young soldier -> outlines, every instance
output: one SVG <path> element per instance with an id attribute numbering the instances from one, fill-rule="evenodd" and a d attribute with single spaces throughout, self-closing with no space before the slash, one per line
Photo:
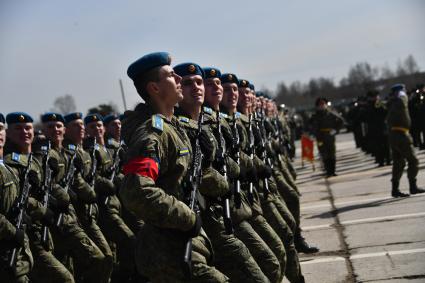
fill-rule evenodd
<path id="1" fill-rule="evenodd" d="M 203 155 L 203 165 L 202 180 L 200 190 L 206 200 L 206 207 L 201 214 L 204 229 L 211 240 L 215 253 L 215 265 L 228 276 L 231 281 L 238 282 L 267 282 L 268 280 L 259 267 L 244 244 L 233 235 L 231 219 L 224 219 L 223 215 L 230 206 L 230 197 L 229 184 L 227 178 L 232 179 L 236 177 L 238 169 L 236 163 L 228 159 L 219 161 L 217 155 L 222 148 L 218 148 L 218 142 L 213 134 L 212 126 L 216 127 L 218 108 L 219 103 L 222 97 L 222 89 L 220 81 L 220 71 L 208 69 L 206 74 L 199 65 L 192 63 L 185 63 L 174 66 L 174 71 L 183 78 L 181 82 L 183 98 L 176 113 L 184 126 L 192 142 L 197 130 L 197 123 L 205 95 L 204 78 L 209 90 L 209 97 L 216 111 L 215 113 L 210 107 L 202 107 L 204 124 L 202 129 L 201 144 Z M 217 168 L 222 161 L 227 168 Z M 218 99 L 211 98 L 214 94 Z"/>
<path id="2" fill-rule="evenodd" d="M 96 192 L 98 196 L 99 212 L 99 224 L 111 247 L 115 255 L 115 264 L 112 276 L 118 282 L 126 281 L 133 277 L 135 270 L 134 259 L 135 237 L 133 232 L 123 220 L 121 202 L 117 195 L 117 191 L 121 184 L 123 176 L 119 171 L 116 164 L 113 152 L 107 149 L 104 138 L 105 130 L 103 124 L 103 117 L 99 114 L 91 114 L 86 116 L 84 120 L 88 137 L 96 138 L 96 149 L 97 153 L 94 158 L 98 158 L 95 187 Z"/>
<path id="3" fill-rule="evenodd" d="M 3 162 L 3 151 L 6 140 L 6 135 L 5 120 L 4 116 L 0 113 L 0 243 L 0 278 L 6 282 L 20 282 L 24 283 L 29 281 L 29 273 L 34 265 L 32 254 L 30 250 L 28 238 L 25 232 L 25 229 L 29 221 L 26 221 L 29 217 L 24 210 L 23 218 L 23 227 L 17 227 L 18 210 L 17 203 L 22 193 L 22 189 L 20 186 L 19 179 L 8 165 Z M 12 254 L 15 248 L 16 258 L 14 263 L 10 266 Z M 28 203 L 36 201 L 28 199 Z M 27 204 L 23 202 L 24 209 Z"/>
<path id="4" fill-rule="evenodd" d="M 124 167 L 125 178 L 120 194 L 125 205 L 137 218 L 146 222 L 139 233 L 136 254 L 136 264 L 139 272 L 146 276 L 153 282 L 228 282 L 228 278 L 210 265 L 212 254 L 209 240 L 201 228 L 201 217 L 184 202 L 185 192 L 182 184 L 192 162 L 192 148 L 188 137 L 181 129 L 182 125 L 173 114 L 174 106 L 183 99 L 180 82 L 182 78 L 175 74 L 170 65 L 171 59 L 168 53 L 160 52 L 146 55 L 130 65 L 127 72 L 133 81 L 138 92 L 147 104 L 139 104 L 134 111 L 127 113 L 123 123 L 122 135 L 129 149 Z M 191 260 L 183 261 L 188 240 L 192 242 Z"/>
<path id="5" fill-rule="evenodd" d="M 121 139 L 121 122 L 118 115 L 112 114 L 108 114 L 104 119 L 105 133 L 105 137 L 107 141 L 108 144 L 110 139 L 112 138 L 115 142 L 119 143 Z"/>
<path id="6" fill-rule="evenodd" d="M 68 208 L 63 214 L 63 223 L 56 222 L 56 226 L 52 229 L 53 238 L 55 245 L 55 255 L 64 262 L 68 256 L 72 257 L 73 263 L 75 270 L 75 277 L 84 282 L 106 282 L 99 274 L 104 272 L 105 256 L 97 246 L 86 233 L 82 227 L 79 221 L 73 204 L 71 203 Z M 60 184 L 63 191 L 68 186 L 68 193 L 73 201 L 77 196 L 73 189 L 79 191 L 83 189 L 84 184 L 80 182 L 79 186 L 74 186 L 74 182 L 67 184 L 65 178 L 68 174 L 68 170 L 73 166 L 70 156 L 66 154 L 63 145 L 65 130 L 64 119 L 62 115 L 58 113 L 49 112 L 42 115 L 41 120 L 43 124 L 43 132 L 52 145 L 49 154 L 51 160 L 55 160 L 58 165 L 58 169 L 53 179 L 55 184 Z M 74 159 L 74 167 L 76 163 Z"/>
<path id="7" fill-rule="evenodd" d="M 79 221 L 85 231 L 90 238 L 102 252 L 105 258 L 104 263 L 104 271 L 98 274 L 99 278 L 103 278 L 101 282 L 108 282 L 111 276 L 113 265 L 113 257 L 112 252 L 106 239 L 98 224 L 98 208 L 96 202 L 97 196 L 94 190 L 94 183 L 90 180 L 93 176 L 95 168 L 93 168 L 90 154 L 83 149 L 83 142 L 85 135 L 85 128 L 83 120 L 83 116 L 81 112 L 75 112 L 64 116 L 66 129 L 64 143 L 65 152 L 69 158 L 75 154 L 76 163 L 79 164 L 78 172 L 75 178 L 74 184 L 72 188 L 77 196 L 73 202 Z"/>
<path id="8" fill-rule="evenodd" d="M 286 262 L 286 258 L 284 246 L 278 236 L 268 224 L 262 215 L 261 205 L 258 196 L 257 191 L 254 187 L 257 182 L 255 179 L 243 178 L 241 181 L 242 194 L 247 205 L 251 204 L 250 212 L 244 220 L 247 220 L 235 227 L 235 235 L 242 240 L 258 263 L 271 282 L 281 282 L 284 273 Z M 233 155 L 236 155 L 236 160 L 239 156 L 241 170 L 245 176 L 257 176 L 260 180 L 269 177 L 263 165 L 259 171 L 245 151 L 248 140 L 242 124 L 241 119 L 246 117 L 241 117 L 241 113 L 236 111 L 239 93 L 238 87 L 240 82 L 235 74 L 223 74 L 221 77 L 224 93 L 221 105 L 232 128 L 231 132 L 234 141 L 238 141 L 237 149 L 233 147 Z M 252 190 L 249 187 L 250 183 L 254 184 Z"/>
<path id="9" fill-rule="evenodd" d="M 47 206 L 42 205 L 44 190 L 41 185 L 44 173 L 40 162 L 34 158 L 30 168 L 34 173 L 32 179 L 32 195 L 38 202 L 29 202 L 29 210 L 35 209 L 30 212 L 32 223 L 28 229 L 28 235 L 30 239 L 30 247 L 34 257 L 34 267 L 30 274 L 31 281 L 38 282 L 74 282 L 74 278 L 67 268 L 52 254 L 53 248 L 52 238 L 49 229 L 47 231 L 47 241 L 43 241 L 43 227 L 53 228 L 55 224 L 55 212 L 63 212 L 67 211 L 69 204 L 69 196 L 64 193 L 63 189 L 56 185 L 52 187 L 51 195 Z M 22 176 L 24 171 L 28 164 L 29 153 L 32 153 L 32 144 L 34 137 L 33 118 L 27 114 L 22 112 L 15 112 L 7 114 L 6 121 L 8 125 L 7 134 L 8 139 L 5 148 L 6 155 L 5 160 L 13 169 L 16 175 Z"/>

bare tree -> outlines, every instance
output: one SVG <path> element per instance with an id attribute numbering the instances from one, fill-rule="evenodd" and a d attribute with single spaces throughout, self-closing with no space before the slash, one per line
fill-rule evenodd
<path id="1" fill-rule="evenodd" d="M 414 74 L 420 72 L 419 66 L 418 65 L 414 57 L 410 54 L 404 61 L 404 67 L 408 74 Z"/>
<path id="2" fill-rule="evenodd" d="M 66 114 L 68 113 L 75 112 L 76 110 L 76 105 L 75 100 L 73 96 L 69 94 L 65 94 L 67 95 L 61 96 L 56 98 L 54 102 L 54 106 L 52 110 L 53 111 L 58 112 L 62 114 Z"/>
<path id="3" fill-rule="evenodd" d="M 118 113 L 118 108 L 116 104 L 112 102 L 107 103 L 109 104 L 101 104 L 95 107 L 93 107 L 88 110 L 88 114 L 93 114 L 97 113 L 103 115 L 101 116 L 105 116 L 114 113 Z"/>

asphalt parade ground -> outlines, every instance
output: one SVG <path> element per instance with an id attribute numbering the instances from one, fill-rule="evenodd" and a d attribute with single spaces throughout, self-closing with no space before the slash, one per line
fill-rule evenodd
<path id="1" fill-rule="evenodd" d="M 303 233 L 309 243 L 316 244 L 320 249 L 319 253 L 313 255 L 299 254 L 303 272 L 307 283 L 359 282 L 405 282 L 414 283 L 425 282 L 425 193 L 405 198 L 394 198 L 390 197 L 391 187 L 391 166 L 377 167 L 373 158 L 355 147 L 352 133 L 337 135 L 337 176 L 327 179 L 322 176 L 320 161 L 316 161 L 316 171 L 313 172 L 311 164 L 301 165 L 299 146 L 294 164 L 298 174 L 297 183 L 302 194 L 301 201 L 302 225 Z M 425 151 L 416 151 L 419 162 L 418 186 L 425 188 Z M 400 191 L 409 192 L 406 171 L 401 179 Z"/>

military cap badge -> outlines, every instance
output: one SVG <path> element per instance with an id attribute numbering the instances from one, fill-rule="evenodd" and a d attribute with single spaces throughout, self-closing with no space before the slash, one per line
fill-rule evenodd
<path id="1" fill-rule="evenodd" d="M 188 70 L 190 73 L 194 73 L 196 69 L 194 65 L 192 64 L 188 66 Z"/>
<path id="2" fill-rule="evenodd" d="M 25 118 L 23 115 L 19 115 L 18 119 L 21 123 L 22 122 L 26 119 Z"/>
<path id="3" fill-rule="evenodd" d="M 234 78 L 233 77 L 230 73 L 228 76 L 228 80 L 230 81 Z"/>
<path id="4" fill-rule="evenodd" d="M 211 69 L 210 74 L 211 76 L 215 76 L 216 74 L 216 70 L 215 69 Z"/>
<path id="5" fill-rule="evenodd" d="M 54 114 L 52 114 L 52 119 L 55 120 L 56 120 L 56 115 Z"/>

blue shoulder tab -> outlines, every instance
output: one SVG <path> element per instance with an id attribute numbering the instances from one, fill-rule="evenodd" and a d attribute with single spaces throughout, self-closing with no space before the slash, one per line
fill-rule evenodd
<path id="1" fill-rule="evenodd" d="M 240 118 L 241 117 L 241 113 L 240 112 L 236 112 L 235 115 L 236 118 Z"/>
<path id="2" fill-rule="evenodd" d="M 228 117 L 228 115 L 226 113 L 220 112 L 219 115 L 222 119 L 223 118 L 227 119 Z"/>
<path id="3" fill-rule="evenodd" d="M 164 123 L 163 119 L 160 115 L 156 114 L 152 116 L 152 126 L 153 128 L 158 130 L 162 132 L 163 130 L 163 123 Z"/>
<path id="4" fill-rule="evenodd" d="M 188 123 L 189 122 L 189 118 L 184 116 L 179 116 L 178 118 L 180 122 Z"/>
<path id="5" fill-rule="evenodd" d="M 114 142 L 113 138 L 109 138 L 107 141 L 108 145 L 110 145 L 110 146 L 114 144 Z"/>
<path id="6" fill-rule="evenodd" d="M 204 110 L 205 113 L 212 114 L 213 112 L 213 111 L 210 107 L 204 106 L 203 110 Z"/>
<path id="7" fill-rule="evenodd" d="M 75 151 L 76 150 L 76 146 L 73 144 L 68 144 L 68 149 L 72 151 Z"/>
<path id="8" fill-rule="evenodd" d="M 190 152 L 188 148 L 186 147 L 182 148 L 179 150 L 179 156 L 184 156 L 189 154 Z"/>
<path id="9" fill-rule="evenodd" d="M 12 155 L 12 160 L 16 161 L 17 162 L 21 161 L 20 160 L 20 154 L 13 152 Z"/>

